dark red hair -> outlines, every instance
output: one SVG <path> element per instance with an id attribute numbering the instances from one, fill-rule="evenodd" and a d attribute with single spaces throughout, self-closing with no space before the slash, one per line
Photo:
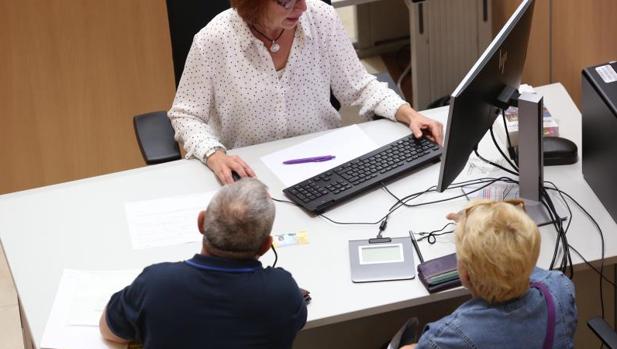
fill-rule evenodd
<path id="1" fill-rule="evenodd" d="M 250 24 L 255 24 L 257 23 L 266 16 L 267 8 L 269 0 L 230 0 L 231 7 L 235 8 L 240 17 L 246 22 Z"/>

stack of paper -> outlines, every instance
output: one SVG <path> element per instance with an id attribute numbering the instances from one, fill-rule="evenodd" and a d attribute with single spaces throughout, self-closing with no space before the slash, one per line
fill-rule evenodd
<path id="1" fill-rule="evenodd" d="M 74 349 L 125 348 L 127 345 L 119 345 L 103 340 L 98 326 L 100 318 L 110 297 L 116 292 L 131 284 L 140 271 L 136 270 L 110 271 L 80 271 L 66 269 L 63 273 L 49 318 L 40 344 L 40 348 L 53 348 Z"/>

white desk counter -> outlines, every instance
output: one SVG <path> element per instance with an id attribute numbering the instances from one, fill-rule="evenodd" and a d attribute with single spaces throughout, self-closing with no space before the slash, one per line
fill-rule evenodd
<path id="1" fill-rule="evenodd" d="M 185 260 L 200 250 L 200 243 L 132 251 L 123 203 L 213 190 L 220 186 L 208 169 L 196 160 L 180 160 L 173 162 L 0 196 L 0 236 L 34 342 L 38 347 L 48 318 L 63 269 L 106 270 L 142 268 L 155 262 Z M 300 286 L 311 291 L 313 300 L 309 307 L 307 328 L 319 326 L 458 296 L 465 292 L 462 288 L 429 295 L 419 280 L 355 284 L 350 281 L 348 240 L 375 237 L 377 226 L 353 226 L 333 224 L 320 217 L 311 217 L 291 204 L 277 203 L 277 213 L 273 233 L 307 230 L 310 244 L 279 248 L 279 265 L 292 273 Z M 576 198 L 596 219 L 604 231 L 606 243 L 606 255 L 612 263 L 617 255 L 617 226 L 582 177 L 580 161 L 574 165 L 545 168 L 545 177 Z M 445 214 L 459 210 L 465 203 L 464 198 L 455 201 L 411 209 L 403 207 L 391 216 L 384 236 L 406 236 L 410 228 L 417 232 L 441 228 L 446 223 Z M 378 221 L 395 201 L 384 190 L 377 189 L 325 213 L 328 217 L 340 221 Z M 560 134 L 581 145 L 581 115 L 560 83 L 539 88 L 551 113 L 560 120 Z M 263 155 L 310 138 L 315 134 L 232 150 L 250 163 L 260 179 L 269 186 L 274 197 L 283 199 L 282 184 L 259 159 Z M 574 208 L 574 218 L 568 235 L 570 243 L 589 260 L 598 260 L 600 256 L 600 239 L 593 226 L 578 210 Z M 388 185 L 400 197 L 436 184 L 439 167 L 438 163 Z M 380 146 L 408 133 L 403 125 L 384 120 L 359 125 Z M 435 245 L 419 243 L 426 260 L 453 252 L 454 246 L 450 235 L 440 237 Z M 539 266 L 547 267 L 552 256 L 556 235 L 554 228 L 542 228 L 543 240 Z M 427 116 L 446 120 L 447 108 L 424 111 Z M 264 265 L 272 264 L 273 257 L 271 251 L 262 258 Z M 445 192 L 431 197 L 459 194 Z M 581 260 L 573 255 L 574 262 L 580 266 Z"/>
<path id="2" fill-rule="evenodd" d="M 358 5 L 372 2 L 381 1 L 383 0 L 332 0 L 332 6 L 336 8 Z"/>

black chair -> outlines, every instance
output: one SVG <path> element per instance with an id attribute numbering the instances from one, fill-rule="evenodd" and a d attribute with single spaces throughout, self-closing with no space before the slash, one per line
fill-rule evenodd
<path id="1" fill-rule="evenodd" d="M 419 320 L 415 317 L 411 317 L 413 318 L 408 319 L 392 338 L 389 343 L 384 344 L 381 349 L 398 349 L 404 345 L 415 343 L 418 341 L 420 328 L 419 325 Z"/>
<path id="2" fill-rule="evenodd" d="M 176 89 L 179 83 L 187 56 L 191 46 L 194 35 L 221 12 L 229 8 L 229 0 L 167 0 L 166 2 L 172 49 Z M 174 131 L 166 111 L 157 111 L 136 116 L 132 119 L 136 136 L 143 158 L 148 165 L 161 163 L 181 159 L 180 148 L 174 138 Z"/>
<path id="3" fill-rule="evenodd" d="M 190 49 L 194 35 L 205 26 L 219 13 L 229 8 L 229 0 L 166 0 L 172 48 L 176 87 L 178 86 L 183 70 L 186 58 Z M 180 148 L 174 138 L 174 131 L 166 111 L 157 111 L 134 116 L 133 123 L 136 136 L 143 158 L 148 165 L 161 163 L 181 159 Z M 377 75 L 378 80 L 386 82 L 393 87 L 394 83 L 388 73 Z M 340 103 L 331 93 L 331 103 L 339 111 Z M 327 3 L 331 5 L 331 0 L 321 0 Z"/>
<path id="4" fill-rule="evenodd" d="M 587 323 L 587 325 L 606 346 L 611 349 L 617 349 L 617 333 L 605 320 L 600 317 L 596 317 L 591 319 Z"/>

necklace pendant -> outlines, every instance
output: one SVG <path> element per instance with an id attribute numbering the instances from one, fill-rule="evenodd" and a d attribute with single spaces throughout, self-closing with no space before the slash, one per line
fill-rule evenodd
<path id="1" fill-rule="evenodd" d="M 273 53 L 277 53 L 280 49 L 280 45 L 274 41 L 273 41 L 271 45 L 270 50 Z"/>

